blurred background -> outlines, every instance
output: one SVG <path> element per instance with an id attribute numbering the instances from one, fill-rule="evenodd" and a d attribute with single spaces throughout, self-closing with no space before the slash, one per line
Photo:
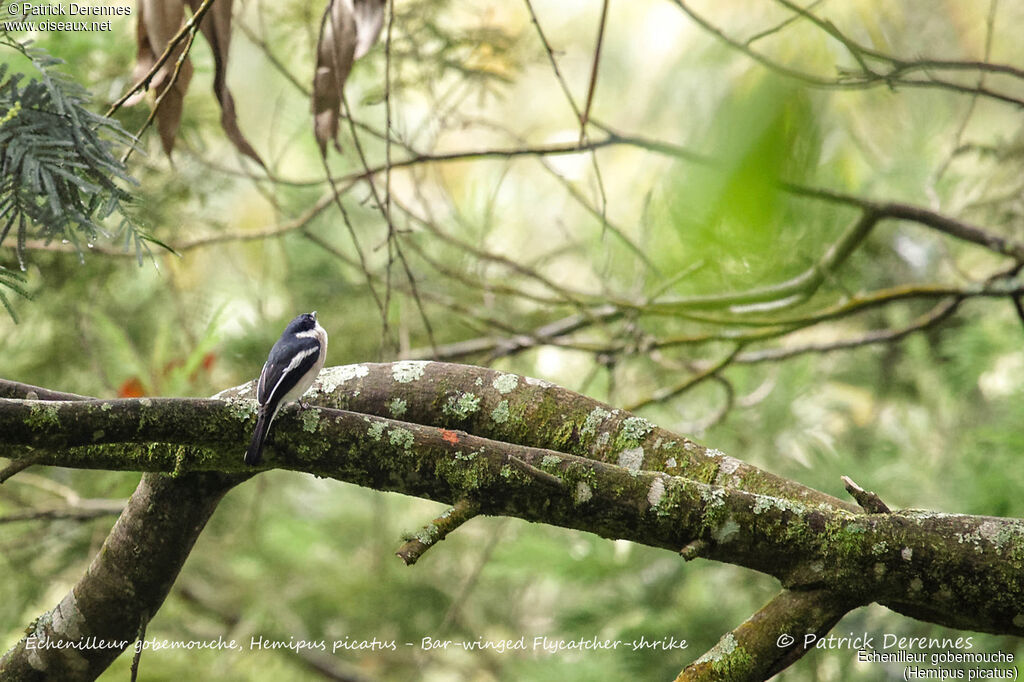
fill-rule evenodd
<path id="1" fill-rule="evenodd" d="M 138 228 L 178 250 L 175 256 L 153 244 L 141 263 L 115 239 L 78 251 L 59 239 L 30 241 L 22 255 L 30 300 L 8 293 L 17 321 L 0 313 L 0 377 L 93 396 L 206 396 L 257 377 L 269 348 L 294 314 L 315 309 L 331 338 L 328 364 L 434 357 L 536 376 L 626 409 L 764 469 L 843 498 L 841 474 L 878 493 L 892 507 L 1024 517 L 1022 322 L 1008 296 L 978 296 L 985 281 L 1010 265 L 1005 257 L 912 222 L 884 221 L 806 297 L 774 300 L 758 309 L 670 304 L 773 285 L 808 271 L 859 216 L 856 204 L 798 190 L 815 187 L 851 197 L 909 202 L 1013 238 L 1024 238 L 1022 74 L 918 63 L 923 59 L 1024 65 L 1024 4 L 1003 2 L 812 2 L 816 23 L 785 2 L 399 0 L 378 44 L 355 65 L 344 92 L 355 124 L 342 119 L 338 151 L 328 157 L 334 197 L 312 131 L 309 99 L 323 3 L 252 0 L 235 4 L 228 78 L 241 128 L 270 171 L 241 156 L 222 131 L 209 44 L 197 37 L 190 54 L 195 68 L 170 160 L 153 128 L 143 134 L 127 168 L 138 181 L 128 211 Z M 443 509 L 443 505 L 293 473 L 269 471 L 229 493 L 212 519 L 146 636 L 161 639 L 367 640 L 587 638 L 687 640 L 686 651 L 589 652 L 343 651 L 333 656 L 280 651 L 149 652 L 142 657 L 142 679 L 172 681 L 196 672 L 223 679 L 499 680 L 669 679 L 778 592 L 776 580 L 747 570 L 513 519 L 475 518 L 409 569 L 393 554 L 403 539 Z M 139 474 L 32 468 L 0 486 L 0 647 L 16 643 L 27 623 L 57 602 L 83 571 L 139 480 Z M 137 9 L 112 19 L 110 32 L 11 32 L 67 62 L 59 69 L 89 89 L 100 114 L 132 85 Z M 815 651 L 780 676 L 782 680 L 873 680 L 902 676 L 903 667 L 857 663 L 855 650 Z M 836 635 L 958 636 L 874 606 L 847 615 Z M 975 635 L 973 651 L 1024 651 L 1017 639 Z M 148 105 L 118 109 L 115 117 L 132 133 L 144 126 Z M 32 63 L 0 46 L 0 62 L 31 77 Z M 0 244 L 0 266 L 19 268 L 14 239 Z M 101 679 L 125 679 L 131 656 L 122 656 Z M 359 179 L 391 158 L 397 168 Z M 96 513 L 83 512 L 93 500 L 113 501 Z M 882 303 L 852 307 L 881 291 Z M 65 519 L 35 513 L 60 508 Z"/>

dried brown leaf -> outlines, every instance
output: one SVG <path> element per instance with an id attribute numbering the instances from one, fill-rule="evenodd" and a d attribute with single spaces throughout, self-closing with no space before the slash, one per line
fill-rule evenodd
<path id="1" fill-rule="evenodd" d="M 326 152 L 326 143 L 331 140 L 338 147 L 337 138 L 343 87 L 353 64 L 356 41 L 356 26 L 351 4 L 348 0 L 330 0 L 323 16 L 317 50 L 317 63 L 313 86 L 314 132 L 322 154 Z"/>
<path id="2" fill-rule="evenodd" d="M 384 16 L 387 0 L 354 0 L 353 11 L 356 25 L 357 41 L 354 58 L 358 59 L 365 55 L 376 42 L 383 26 Z"/>
<path id="3" fill-rule="evenodd" d="M 226 82 L 231 33 L 232 11 L 232 0 L 216 0 L 200 22 L 200 29 L 210 45 L 215 61 L 214 92 L 221 106 L 221 125 L 225 133 L 239 151 L 252 159 L 265 168 L 263 161 L 242 133 L 238 125 L 234 101 Z M 202 0 L 187 0 L 194 13 L 202 3 Z"/>
<path id="4" fill-rule="evenodd" d="M 365 55 L 376 41 L 380 33 L 383 23 L 386 0 L 330 0 L 324 12 L 317 51 L 317 62 L 313 85 L 314 132 L 322 153 L 326 153 L 326 146 L 329 140 L 339 149 L 337 139 L 343 89 L 355 59 Z"/>
<path id="5" fill-rule="evenodd" d="M 184 4 L 179 0 L 140 0 L 139 5 L 137 33 L 138 46 L 137 53 L 137 63 L 132 80 L 138 80 L 146 75 L 166 49 L 184 21 Z M 176 47 L 172 55 L 154 75 L 149 86 L 161 98 L 159 108 L 156 114 L 157 127 L 165 153 L 171 154 L 183 109 L 183 100 L 193 73 L 192 66 L 186 55 L 176 79 L 171 82 L 176 63 L 184 48 L 182 44 Z M 126 104 L 134 104 L 144 96 L 141 91 L 137 96 L 132 97 Z"/>

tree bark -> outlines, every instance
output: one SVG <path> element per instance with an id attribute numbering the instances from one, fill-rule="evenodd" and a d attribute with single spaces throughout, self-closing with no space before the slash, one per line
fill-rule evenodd
<path id="1" fill-rule="evenodd" d="M 56 606 L 31 624 L 25 637 L 0 659 L 0 679 L 13 682 L 53 680 L 92 680 L 105 670 L 119 655 L 135 641 L 141 628 L 159 609 L 200 533 L 223 495 L 244 478 L 209 472 L 193 472 L 176 477 L 160 474 L 146 474 L 84 575 Z"/>
<path id="2" fill-rule="evenodd" d="M 644 419 L 544 382 L 480 368 L 440 363 L 400 362 L 326 368 L 308 398 L 321 407 L 282 410 L 268 443 L 266 464 L 459 505 L 482 514 L 514 516 L 682 552 L 685 559 L 701 557 L 740 565 L 775 576 L 787 591 L 723 640 L 728 656 L 697 661 L 683 675 L 730 670 L 740 679 L 759 679 L 803 654 L 796 648 L 772 651 L 770 646 L 791 607 L 791 622 L 826 631 L 846 610 L 875 601 L 919 619 L 963 629 L 1024 636 L 1024 521 L 915 511 L 867 514 L 857 506 L 768 473 L 651 424 Z M 220 495 L 251 472 L 241 460 L 254 418 L 250 384 L 226 391 L 215 400 L 157 399 L 94 401 L 0 400 L 0 454 L 61 466 L 173 473 L 173 478 L 148 475 L 91 569 L 65 600 L 31 630 L 52 637 L 117 636 L 125 638 L 156 610 Z M 25 675 L 37 669 L 25 639 L 4 658 L 1 669 Z M 44 663 L 64 671 L 81 668 L 84 680 L 97 668 L 73 655 L 51 653 Z M 173 519 L 168 509 L 181 510 L 181 495 L 190 500 L 185 524 Z M 116 653 L 95 654 L 96 666 L 106 665 Z M 104 597 L 83 587 L 83 583 L 106 589 Z M 758 654 L 758 665 L 745 666 L 751 651 Z M 69 613 L 77 619 L 75 629 L 65 626 Z"/>

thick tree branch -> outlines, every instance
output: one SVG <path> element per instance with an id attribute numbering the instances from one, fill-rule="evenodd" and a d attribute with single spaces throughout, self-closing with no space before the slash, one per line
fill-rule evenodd
<path id="1" fill-rule="evenodd" d="M 547 382 L 479 367 L 427 361 L 404 361 L 395 363 L 370 363 L 325 369 L 316 386 L 322 390 L 318 401 L 325 406 L 467 432 L 493 440 L 553 450 L 600 461 L 633 465 L 638 469 L 664 471 L 708 483 L 743 489 L 812 504 L 822 504 L 857 512 L 858 506 L 759 469 L 650 423 L 646 419 Z M 223 392 L 220 397 L 248 396 L 248 385 Z"/>
<path id="2" fill-rule="evenodd" d="M 145 476 L 87 571 L 60 603 L 31 624 L 25 637 L 0 659 L 0 679 L 19 682 L 51 680 L 90 680 L 96 677 L 135 640 L 142 619 L 149 619 L 160 607 L 199 534 L 222 496 L 244 478 L 209 472 L 194 472 L 175 477 L 153 474 Z M 79 648 L 58 647 L 59 642 L 80 642 Z"/>
<path id="3" fill-rule="evenodd" d="M 24 398 L 34 400 L 89 400 L 90 398 L 76 394 L 57 391 L 23 383 L 11 381 L 0 378 L 0 398 L 8 398 L 17 399 Z"/>
<path id="4" fill-rule="evenodd" d="M 809 651 L 804 639 L 806 635 L 824 635 L 854 606 L 833 594 L 823 590 L 794 591 L 784 590 L 737 628 L 723 636 L 716 646 L 684 669 L 675 682 L 765 680 L 789 666 Z"/>
<path id="5" fill-rule="evenodd" d="M 320 402 L 370 406 L 403 417 L 402 421 L 326 407 L 281 413 L 266 457 L 268 464 L 445 502 L 471 499 L 483 514 L 514 516 L 674 550 L 699 541 L 702 556 L 771 574 L 792 590 L 826 589 L 851 606 L 877 601 L 908 615 L 953 627 L 1024 635 L 1024 578 L 1016 567 L 1024 551 L 1024 521 L 904 510 L 889 514 L 852 513 L 849 504 L 757 470 L 630 416 L 549 384 L 484 369 L 432 363 L 403 362 L 383 365 L 359 365 L 326 369 L 318 385 Z M 70 402 L 0 401 L 0 432 L 5 433 L 5 455 L 31 447 L 49 463 L 83 467 L 176 472 L 180 478 L 195 471 L 244 472 L 240 454 L 253 420 L 250 401 L 161 400 Z M 564 482 L 555 487 L 509 463 L 513 457 Z M 440 426 L 413 423 L 434 420 Z"/>
<path id="6" fill-rule="evenodd" d="M 16 681 L 57 680 L 94 680 L 136 638 L 140 629 L 158 610 L 210 515 L 223 495 L 233 486 L 248 478 L 249 474 L 230 476 L 217 473 L 198 472 L 175 477 L 146 473 L 87 571 L 59 604 L 32 623 L 24 638 L 0 658 L 0 679 Z M 45 401 L 91 401 L 87 397 L 0 379 L 1 400 L 26 397 L 45 408 Z M 46 647 L 47 643 L 78 642 L 78 648 Z M 33 455 L 24 461 L 36 463 Z M 93 646 L 81 646 L 92 641 Z"/>

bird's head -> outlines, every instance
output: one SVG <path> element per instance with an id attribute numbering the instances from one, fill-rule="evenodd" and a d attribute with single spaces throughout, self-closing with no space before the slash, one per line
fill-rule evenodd
<path id="1" fill-rule="evenodd" d="M 286 331 L 290 332 L 293 334 L 313 330 L 317 325 L 317 311 L 301 314 L 290 322 Z"/>

